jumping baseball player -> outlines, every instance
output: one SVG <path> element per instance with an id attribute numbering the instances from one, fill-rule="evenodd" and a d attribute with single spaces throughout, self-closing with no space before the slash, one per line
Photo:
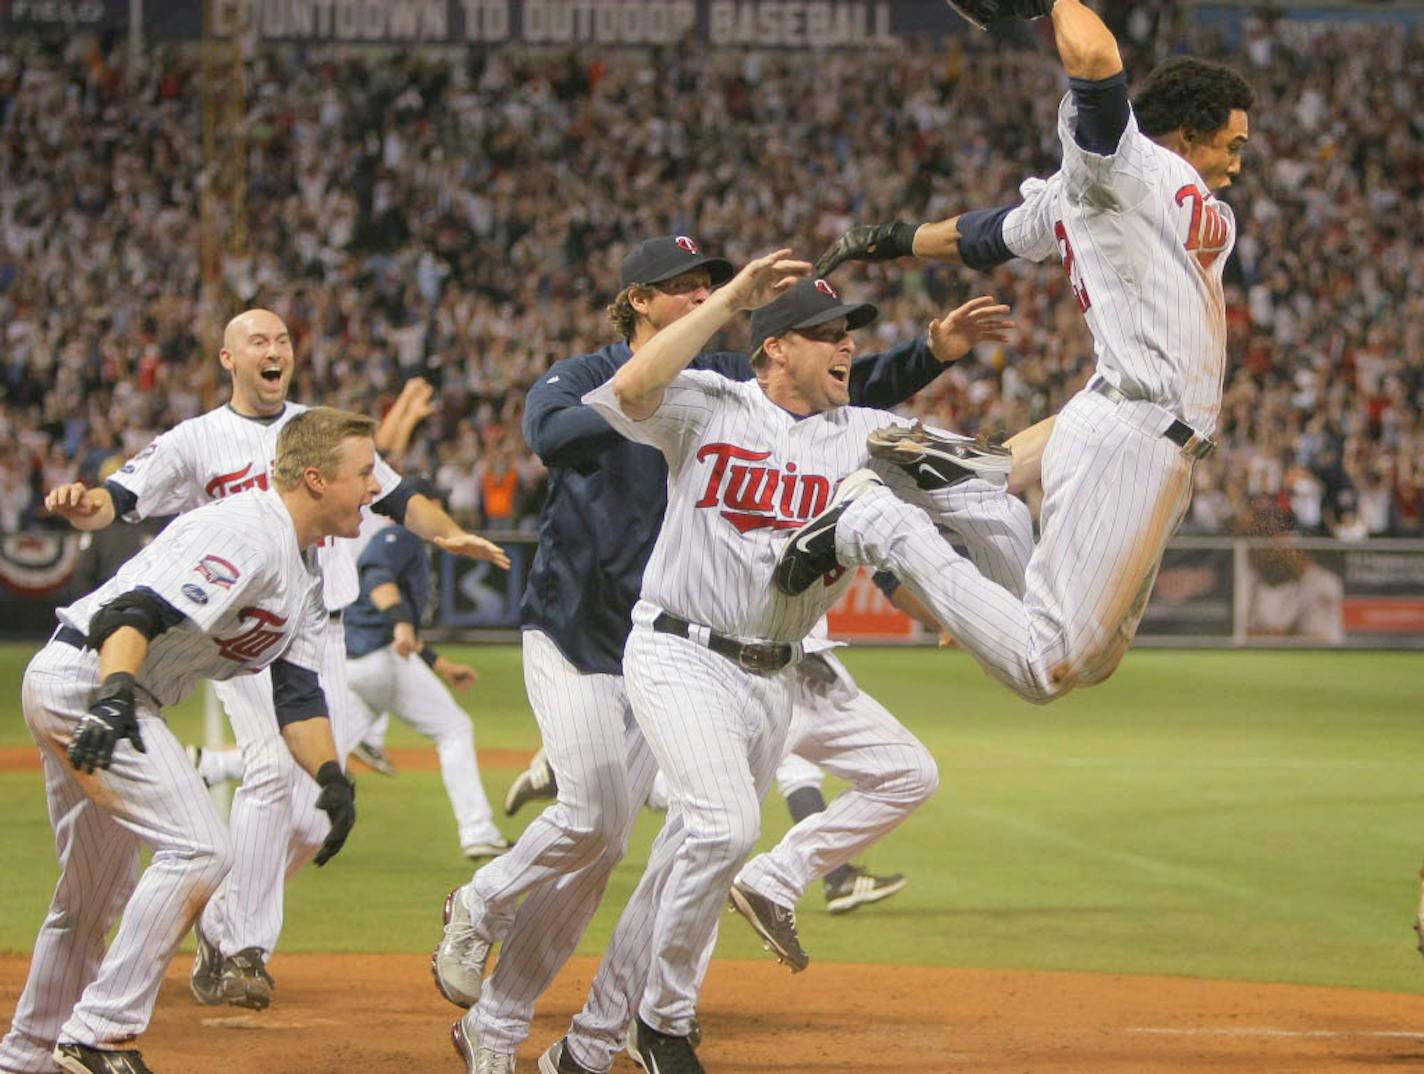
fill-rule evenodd
<path id="1" fill-rule="evenodd" d="M 823 280 L 792 282 L 808 267 L 781 252 L 753 261 L 726 288 L 653 339 L 608 382 L 584 398 L 626 437 L 659 447 L 669 465 L 667 513 L 647 570 L 623 664 L 633 714 L 670 786 L 669 816 L 598 973 L 590 1000 L 568 1034 L 540 1059 L 544 1073 L 608 1070 L 632 1014 L 635 1045 L 646 1068 L 668 1074 L 702 1071 L 690 1037 L 702 967 L 722 901 L 759 834 L 760 802 L 783 755 L 796 681 L 789 667 L 803 656 L 803 640 L 850 580 L 843 572 L 831 573 L 804 595 L 787 599 L 768 585 L 784 537 L 803 510 L 816 512 L 840 480 L 868 461 L 867 436 L 893 415 L 848 405 L 842 369 L 855 351 L 850 332 L 875 318 L 873 306 L 844 304 Z M 1010 453 L 961 439 L 962 457 L 936 474 L 921 497 L 942 518 L 982 534 L 990 555 L 1021 561 L 1031 540 L 1026 509 L 1005 491 Z M 762 306 L 783 289 L 784 293 L 751 320 L 757 383 L 742 383 L 684 368 L 701 343 L 740 307 Z M 970 305 L 940 324 L 964 351 L 980 339 L 1004 338 L 1002 307 Z M 891 479 L 914 489 L 914 481 L 897 472 Z"/>
<path id="2" fill-rule="evenodd" d="M 147 1027 L 163 974 L 184 935 L 229 868 L 232 854 L 225 828 L 160 710 L 189 694 L 200 678 L 223 680 L 268 668 L 275 729 L 330 824 L 316 859 L 321 865 L 339 850 L 355 821 L 354 786 L 341 772 L 319 674 L 328 625 L 312 548 L 327 538 L 355 535 L 362 509 L 379 490 L 370 419 L 319 407 L 287 423 L 278 439 L 271 488 L 197 509 L 174 522 L 101 588 L 57 613 L 61 627 L 27 667 L 22 688 L 24 718 L 39 746 L 61 873 L 49 913 L 36 941 L 27 982 L 0 1051 L 0 1069 L 28 1074 L 146 1074 L 148 1068 L 131 1044 Z M 139 874 L 141 847 L 154 852 L 149 867 Z M 123 914 L 107 954 L 104 936 Z"/>
<path id="3" fill-rule="evenodd" d="M 326 836 L 327 820 L 314 806 L 315 788 L 292 766 L 274 726 L 269 678 L 263 673 L 215 683 L 243 756 L 244 781 L 235 794 L 229 820 L 234 868 L 204 912 L 197 933 L 199 947 L 192 978 L 193 995 L 205 1004 L 229 1003 L 261 1009 L 270 1003 L 273 981 L 266 967 L 281 930 L 284 877 L 308 861 Z M 101 487 L 89 489 L 79 482 L 54 489 L 45 504 L 81 530 L 101 529 L 113 522 L 181 512 L 247 490 L 267 488 L 276 439 L 284 425 L 306 407 L 286 401 L 294 360 L 292 341 L 281 319 L 267 310 L 250 310 L 235 317 L 226 327 L 220 360 L 233 379 L 230 403 L 182 423 L 153 441 Z M 381 489 L 372 507 L 451 552 L 508 564 L 501 549 L 457 526 L 436 503 L 416 492 L 377 456 L 375 473 Z M 332 630 L 321 668 L 331 707 L 332 730 L 343 759 L 354 743 L 341 630 Z M 349 540 L 325 541 L 316 553 L 324 581 L 323 600 L 335 619 L 359 591 Z"/>
<path id="4" fill-rule="evenodd" d="M 667 236 L 641 242 L 621 264 L 621 291 L 609 314 L 621 340 L 595 353 L 559 362 L 529 391 L 524 426 L 525 438 L 550 468 L 548 496 L 540 518 L 540 541 L 526 589 L 522 612 L 525 684 L 558 785 L 558 801 L 530 825 L 510 852 L 479 871 L 446 901 L 446 927 L 433 961 L 438 985 L 447 999 L 472 1010 L 452 1031 L 471 1072 L 512 1072 L 518 1046 L 527 1036 L 534 1005 L 573 952 L 619 859 L 656 769 L 630 710 L 622 676 L 622 657 L 643 575 L 666 505 L 667 466 L 658 450 L 627 441 L 581 400 L 665 329 L 701 306 L 733 273 L 729 262 L 705 255 L 688 236 Z M 889 406 L 911 396 L 958 358 L 938 334 L 837 366 L 839 381 L 856 401 Z M 701 354 L 691 366 L 745 382 L 754 374 L 745 355 Z M 503 944 L 494 973 L 484 982 L 485 965 L 494 943 Z M 741 461 L 725 459 L 737 481 L 747 472 Z"/>
<path id="5" fill-rule="evenodd" d="M 1227 354 L 1222 272 L 1235 240 L 1234 212 L 1212 192 L 1228 187 L 1240 168 L 1254 91 L 1230 69 L 1189 57 L 1174 58 L 1151 72 L 1132 107 L 1116 42 L 1098 16 L 1077 0 L 1015 0 L 1006 7 L 1029 18 L 1051 13 L 1057 44 L 1072 86 L 1058 113 L 1063 166 L 1048 179 L 1024 182 L 1022 203 L 915 228 L 904 223 L 852 230 L 820 262 L 824 271 L 847 258 L 885 259 L 911 253 L 987 269 L 1017 256 L 1039 261 L 1057 253 L 1096 343 L 1097 375 L 1062 410 L 1042 459 L 1041 533 L 1021 601 L 983 578 L 936 535 L 928 519 L 873 483 L 788 541 L 777 581 L 784 593 L 797 592 L 840 563 L 889 568 L 922 598 L 945 627 L 992 674 L 1028 700 L 1045 702 L 1111 675 L 1135 634 L 1165 547 L 1189 504 L 1194 463 L 1212 450 Z M 881 447 L 905 461 L 938 449 L 932 438 L 910 437 Z M 1006 4 L 957 0 L 961 10 L 1004 11 Z"/>
<path id="6" fill-rule="evenodd" d="M 454 701 L 446 685 L 467 690 L 477 678 L 473 668 L 447 659 L 418 637 L 417 628 L 432 590 L 426 547 L 414 533 L 392 524 L 373 535 L 358 561 L 360 595 L 344 615 L 348 678 L 358 712 L 365 723 L 373 721 L 378 713 L 389 711 L 435 741 L 446 791 L 454 812 L 462 853 L 475 860 L 504 853 L 511 845 L 496 828 L 477 765 L 473 731 L 469 715 Z"/>

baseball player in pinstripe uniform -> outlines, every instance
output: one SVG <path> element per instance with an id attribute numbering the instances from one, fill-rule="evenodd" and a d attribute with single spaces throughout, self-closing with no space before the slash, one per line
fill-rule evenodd
<path id="1" fill-rule="evenodd" d="M 354 787 L 341 771 L 319 674 L 328 625 L 313 548 L 327 537 L 355 535 L 363 506 L 379 491 L 370 419 L 319 407 L 288 423 L 279 438 L 271 488 L 196 509 L 172 524 L 100 589 L 57 613 L 61 627 L 26 669 L 22 692 L 24 717 L 40 749 L 62 876 L 36 942 L 27 983 L 0 1051 L 0 1068 L 25 1074 L 145 1074 L 148 1068 L 130 1043 L 147 1028 L 162 976 L 182 937 L 230 867 L 231 851 L 225 828 L 160 710 L 190 693 L 200 678 L 223 680 L 268 668 L 275 732 L 319 792 L 313 800 L 330 825 L 316 860 L 321 865 L 340 849 L 355 820 Z M 106 954 L 104 936 L 122 912 L 122 921 Z M 139 873 L 140 849 L 154 851 L 148 868 Z"/>
<path id="2" fill-rule="evenodd" d="M 699 307 L 731 274 L 730 263 L 704 254 L 689 236 L 666 236 L 641 242 L 621 265 L 622 290 L 609 314 L 622 339 L 598 352 L 559 362 L 530 390 L 524 423 L 525 438 L 550 468 L 549 492 L 540 520 L 540 543 L 526 588 L 522 612 L 526 686 L 552 768 L 557 772 L 558 801 L 531 824 L 508 854 L 480 870 L 446 901 L 446 927 L 433 961 L 437 983 L 445 997 L 472 1010 L 452 1031 L 470 1070 L 488 1074 L 512 1071 L 518 1046 L 527 1036 L 533 1006 L 574 950 L 596 907 L 654 777 L 655 766 L 629 708 L 621 662 L 643 573 L 666 507 L 667 467 L 659 451 L 627 441 L 580 401 L 666 328 Z M 836 376 L 856 400 L 888 406 L 911 396 L 959 356 L 925 336 L 878 355 L 838 364 Z M 743 382 L 754 374 L 745 354 L 699 355 L 692 366 Z M 503 945 L 495 971 L 484 981 L 484 966 L 495 943 Z"/>
<path id="3" fill-rule="evenodd" d="M 1062 168 L 1047 180 L 1027 180 L 1020 205 L 975 212 L 919 228 L 901 224 L 854 229 L 818 264 L 827 269 L 847 257 L 883 259 L 911 253 L 986 269 L 1017 256 L 1039 261 L 1057 253 L 1095 341 L 1097 374 L 1061 411 L 1043 456 L 1041 530 L 1021 600 L 986 581 L 936 535 L 925 516 L 874 485 L 790 541 L 777 583 L 793 593 L 838 564 L 867 564 L 891 570 L 919 595 L 951 634 L 994 676 L 1029 700 L 1045 702 L 1107 678 L 1120 662 L 1144 611 L 1163 552 L 1190 500 L 1194 462 L 1211 451 L 1225 369 L 1226 325 L 1221 273 L 1235 241 L 1235 215 L 1213 192 L 1228 186 L 1240 168 L 1254 92 L 1228 68 L 1187 57 L 1170 60 L 1149 75 L 1132 106 L 1116 41 L 1097 15 L 1077 0 L 1017 0 L 1015 11 L 1050 15 L 1071 88 L 1058 110 Z M 934 444 L 908 439 L 896 446 L 910 455 Z"/>
<path id="4" fill-rule="evenodd" d="M 778 252 L 750 263 L 729 286 L 660 334 L 585 400 L 628 438 L 659 447 L 669 463 L 668 508 L 647 572 L 624 657 L 625 682 L 635 718 L 670 785 L 669 815 L 641 882 L 621 918 L 586 1005 L 567 1036 L 540 1059 L 543 1074 L 608 1070 L 631 1014 L 636 1020 L 633 1042 L 645 1067 L 663 1074 L 700 1073 L 692 1039 L 697 991 L 718 914 L 738 867 L 758 838 L 761 800 L 783 755 L 803 641 L 849 581 L 845 572 L 831 572 L 801 596 L 786 599 L 768 584 L 786 533 L 803 513 L 845 495 L 832 489 L 868 460 L 867 436 L 894 416 L 847 404 L 844 380 L 836 374 L 855 352 L 850 333 L 875 317 L 873 306 L 844 304 L 823 280 L 794 281 L 809 267 Z M 1029 538 L 1027 511 L 1006 508 L 1010 452 L 958 439 L 959 456 L 922 489 L 898 470 L 887 476 L 949 523 L 982 535 L 987 555 L 1021 563 Z M 699 346 L 739 308 L 761 306 L 782 290 L 786 294 L 752 317 L 757 383 L 742 383 L 684 368 Z M 1001 306 L 989 314 L 947 318 L 941 327 L 956 334 L 960 354 L 979 339 L 1002 338 Z"/>
<path id="5" fill-rule="evenodd" d="M 244 781 L 234 796 L 230 820 L 234 868 L 204 912 L 198 931 L 199 950 L 192 977 L 193 995 L 205 1004 L 229 1003 L 261 1009 L 271 1002 L 272 980 L 265 967 L 281 932 L 284 877 L 308 861 L 324 839 L 328 821 L 314 806 L 316 786 L 290 763 L 273 723 L 270 682 L 264 672 L 214 684 L 243 754 Z M 90 490 L 79 482 L 52 490 L 45 505 L 83 530 L 101 529 L 118 518 L 128 520 L 186 511 L 223 497 L 269 486 L 269 469 L 279 431 L 306 407 L 286 400 L 294 362 L 292 342 L 282 319 L 267 310 L 247 310 L 227 325 L 220 360 L 233 379 L 231 402 L 181 424 L 154 440 L 106 483 Z M 375 474 L 381 489 L 371 509 L 394 518 L 448 551 L 509 564 L 501 549 L 462 529 L 435 502 L 419 494 L 377 456 Z M 350 709 L 342 631 L 332 630 L 321 668 L 330 703 L 333 733 L 343 760 L 354 742 L 356 723 Z M 327 609 L 335 618 L 359 593 L 350 540 L 325 541 L 317 551 Z"/>

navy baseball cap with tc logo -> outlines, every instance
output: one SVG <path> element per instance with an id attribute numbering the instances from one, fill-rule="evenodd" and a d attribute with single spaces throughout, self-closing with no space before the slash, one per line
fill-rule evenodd
<path id="1" fill-rule="evenodd" d="M 771 303 L 754 311 L 751 318 L 749 348 L 753 353 L 769 338 L 780 337 L 793 330 L 813 327 L 843 317 L 847 319 L 847 327 L 852 330 L 869 325 L 878 315 L 878 309 L 872 304 L 845 304 L 832 286 L 824 280 L 807 278 L 800 281 Z"/>
<path id="2" fill-rule="evenodd" d="M 667 280 L 698 268 L 707 268 L 713 287 L 724 283 L 734 275 L 733 267 L 728 260 L 703 254 L 696 241 L 685 235 L 659 237 L 643 241 L 627 254 L 621 265 L 620 276 L 622 289 L 634 284 L 651 285 Z"/>

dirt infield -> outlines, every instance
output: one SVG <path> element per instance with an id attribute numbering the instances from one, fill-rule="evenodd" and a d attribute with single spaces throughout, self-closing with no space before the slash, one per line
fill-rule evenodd
<path id="1" fill-rule="evenodd" d="M 1282 985 L 1103 975 L 818 964 L 797 978 L 771 963 L 714 961 L 703 998 L 704 1062 L 716 1074 L 866 1074 L 870 1072 L 1025 1074 L 1131 1074 L 1210 1071 L 1219 1074 L 1353 1074 L 1424 1069 L 1424 997 Z M 406 955 L 292 955 L 276 959 L 277 1004 L 261 1014 L 194 1005 L 186 990 L 187 955 L 172 967 L 143 1050 L 156 1074 L 218 1070 L 226 1074 L 412 1074 L 461 1070 L 447 1040 L 455 1013 L 433 990 L 426 958 Z M 519 1069 L 532 1072 L 538 1053 L 564 1031 L 596 968 L 590 959 L 576 959 L 543 1002 Z M 22 956 L 0 956 L 0 1010 L 12 1011 L 27 963 Z M 613 1069 L 628 1074 L 637 1069 L 624 1055 Z"/>

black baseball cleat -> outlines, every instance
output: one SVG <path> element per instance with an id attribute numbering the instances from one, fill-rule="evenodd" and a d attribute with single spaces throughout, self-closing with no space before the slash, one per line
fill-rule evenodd
<path id="1" fill-rule="evenodd" d="M 635 1037 L 641 1066 L 651 1074 L 706 1074 L 689 1037 L 665 1034 L 655 1030 L 638 1017 Z"/>
<path id="2" fill-rule="evenodd" d="M 578 1063 L 568 1051 L 566 1037 L 552 1045 L 538 1060 L 538 1074 L 599 1074 Z"/>
<path id="3" fill-rule="evenodd" d="M 986 438 L 973 439 L 948 437 L 932 432 L 918 422 L 912 427 L 890 425 L 874 431 L 867 437 L 867 448 L 872 458 L 892 462 L 913 478 L 922 490 L 930 491 L 946 488 L 974 477 L 1007 476 L 1012 467 L 1012 452 L 1003 446 L 990 443 Z"/>
<path id="4" fill-rule="evenodd" d="M 202 931 L 200 923 L 195 923 L 194 932 L 197 948 L 194 962 L 190 975 L 190 991 L 198 1002 L 207 1006 L 215 1006 L 224 1003 L 221 982 L 224 960 L 218 948 L 210 942 Z"/>
<path id="5" fill-rule="evenodd" d="M 224 959 L 220 983 L 221 996 L 228 1004 L 256 1010 L 263 1010 L 270 1006 L 275 982 L 265 967 L 262 950 L 256 947 L 248 947 Z"/>
<path id="6" fill-rule="evenodd" d="M 643 1024 L 636 1016 L 627 1024 L 625 1041 L 627 1054 L 634 1063 L 641 1068 L 646 1069 L 645 1063 L 640 1050 L 639 1026 Z M 702 1033 L 699 1020 L 694 1017 L 692 1021 L 687 1039 L 693 1050 L 699 1049 L 702 1039 Z"/>
<path id="7" fill-rule="evenodd" d="M 109 1050 L 94 1048 L 74 1042 L 61 1042 L 54 1048 L 51 1057 L 61 1070 L 73 1074 L 153 1074 L 137 1050 Z"/>
<path id="8" fill-rule="evenodd" d="M 794 910 L 780 905 L 741 884 L 734 884 L 729 895 L 730 906 L 748 921 L 770 951 L 794 973 L 802 972 L 809 966 L 810 958 L 800 945 Z"/>
<path id="9" fill-rule="evenodd" d="M 780 555 L 774 574 L 775 587 L 784 595 L 795 596 L 806 591 L 817 580 L 841 566 L 836 556 L 835 543 L 836 524 L 856 497 L 872 486 L 883 484 L 879 476 L 869 469 L 860 469 L 844 478 L 826 509 L 794 532 Z"/>

